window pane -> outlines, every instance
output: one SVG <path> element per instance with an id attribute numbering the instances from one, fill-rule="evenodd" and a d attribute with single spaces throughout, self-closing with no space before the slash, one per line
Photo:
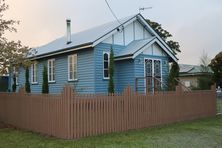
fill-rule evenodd
<path id="1" fill-rule="evenodd" d="M 52 77 L 52 81 L 55 81 L 55 73 L 53 73 Z"/>
<path id="2" fill-rule="evenodd" d="M 107 78 L 108 76 L 108 70 L 104 70 L 104 77 Z"/>
<path id="3" fill-rule="evenodd" d="M 104 62 L 104 69 L 108 69 L 108 62 Z"/>
<path id="4" fill-rule="evenodd" d="M 72 56 L 70 56 L 69 59 L 69 64 L 72 64 Z"/>
<path id="5" fill-rule="evenodd" d="M 75 74 L 77 71 L 77 55 L 76 54 L 74 55 L 69 56 L 68 61 L 68 68 L 69 66 L 68 77 L 71 81 L 72 80 L 76 79 L 76 74 Z"/>
<path id="6" fill-rule="evenodd" d="M 49 74 L 49 81 L 52 81 L 51 74 Z"/>
<path id="7" fill-rule="evenodd" d="M 74 75 L 74 79 L 77 79 L 77 72 L 75 70 Z"/>
<path id="8" fill-rule="evenodd" d="M 104 55 L 104 60 L 107 60 L 108 62 L 108 54 L 106 52 Z"/>
<path id="9" fill-rule="evenodd" d="M 73 72 L 73 67 L 71 63 L 69 67 L 70 68 L 69 71 L 72 72 Z"/>
<path id="10" fill-rule="evenodd" d="M 74 76 L 72 75 L 74 75 L 73 71 L 70 71 L 70 79 L 73 80 L 74 78 Z"/>

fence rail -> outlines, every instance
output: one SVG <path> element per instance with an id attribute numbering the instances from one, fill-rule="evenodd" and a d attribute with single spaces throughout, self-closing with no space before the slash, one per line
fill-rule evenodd
<path id="1" fill-rule="evenodd" d="M 182 121 L 206 117 L 215 116 L 216 114 L 216 99 L 215 86 L 213 86 L 211 90 L 201 91 L 183 92 L 182 87 L 177 87 L 176 92 L 158 93 L 154 95 L 144 95 L 133 93 L 128 87 L 122 94 L 114 95 L 78 95 L 73 92 L 72 88 L 65 86 L 63 92 L 59 95 L 26 94 L 23 90 L 18 93 L 0 93 L 0 121 L 1 121 L 11 124 L 20 128 L 53 136 L 66 139 L 74 139 L 107 133 L 125 131 L 132 129 L 136 129 Z"/>

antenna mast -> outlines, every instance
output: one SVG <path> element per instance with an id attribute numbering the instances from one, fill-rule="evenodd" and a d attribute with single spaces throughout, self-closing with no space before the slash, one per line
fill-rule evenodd
<path id="1" fill-rule="evenodd" d="M 141 11 L 144 11 L 148 9 L 152 9 L 154 7 L 140 7 L 139 9 L 139 13 L 141 13 Z"/>

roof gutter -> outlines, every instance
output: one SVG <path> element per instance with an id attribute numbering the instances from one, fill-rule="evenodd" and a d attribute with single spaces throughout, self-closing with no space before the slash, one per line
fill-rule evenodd
<path id="1" fill-rule="evenodd" d="M 44 54 L 37 56 L 29 57 L 30 60 L 35 60 L 48 57 L 57 55 L 70 52 L 79 50 L 87 48 L 89 48 L 93 47 L 92 44 L 93 43 L 86 43 L 88 44 L 84 44 L 79 46 L 66 48 L 65 49 L 53 52 Z"/>

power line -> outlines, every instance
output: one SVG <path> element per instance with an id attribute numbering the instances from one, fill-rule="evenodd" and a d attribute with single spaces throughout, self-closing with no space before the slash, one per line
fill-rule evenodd
<path id="1" fill-rule="evenodd" d="M 105 0 L 106 3 L 110 11 L 119 24 L 122 25 L 122 24 L 119 20 L 110 6 L 107 0 Z"/>

